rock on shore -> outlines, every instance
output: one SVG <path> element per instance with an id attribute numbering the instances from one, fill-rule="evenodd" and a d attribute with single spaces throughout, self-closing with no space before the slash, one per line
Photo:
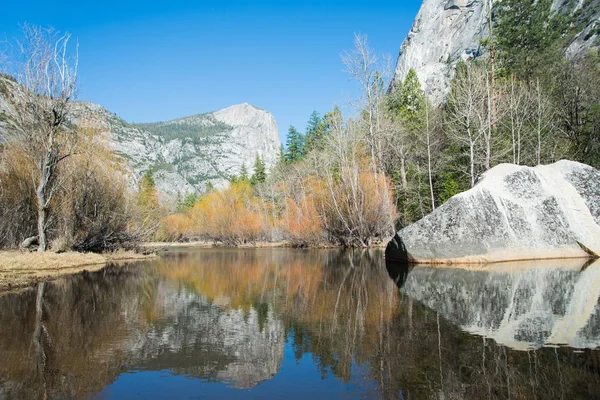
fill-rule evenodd
<path id="1" fill-rule="evenodd" d="M 503 261 L 587 257 L 591 254 L 600 254 L 600 171 L 584 164 L 564 160 L 550 165 L 531 167 L 503 164 L 497 166 L 488 171 L 474 188 L 453 197 L 442 206 L 423 219 L 401 230 L 388 246 L 386 257 L 399 259 L 406 258 L 412 262 L 436 264 L 499 262 Z"/>

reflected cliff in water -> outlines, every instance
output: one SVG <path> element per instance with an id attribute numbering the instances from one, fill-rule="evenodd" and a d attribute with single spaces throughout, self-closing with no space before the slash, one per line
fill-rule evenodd
<path id="1" fill-rule="evenodd" d="M 380 251 L 347 252 L 316 250 L 264 249 L 260 250 L 212 250 L 172 252 L 157 260 L 127 267 L 110 267 L 98 273 L 85 273 L 17 293 L 0 296 L 0 398 L 102 398 L 134 396 L 148 398 L 169 396 L 176 397 L 236 398 L 240 396 L 302 398 L 372 397 L 393 398 L 513 398 L 600 397 L 600 354 L 595 348 L 600 336 L 597 320 L 597 266 L 530 267 L 523 265 L 502 269 L 441 269 L 386 265 Z M 146 373 L 162 371 L 150 384 Z M 570 346 L 546 347 L 547 343 L 564 343 Z"/>

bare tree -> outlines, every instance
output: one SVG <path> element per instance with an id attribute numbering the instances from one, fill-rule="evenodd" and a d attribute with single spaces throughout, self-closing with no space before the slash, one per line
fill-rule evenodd
<path id="1" fill-rule="evenodd" d="M 324 181 L 323 194 L 319 197 L 317 206 L 323 217 L 325 231 L 335 240 L 346 246 L 368 246 L 373 238 L 381 239 L 393 233 L 393 223 L 396 216 L 395 208 L 391 200 L 391 191 L 386 178 L 383 173 L 374 172 L 368 155 L 361 144 L 363 140 L 363 134 L 357 122 L 350 120 L 343 122 L 342 115 L 338 113 L 333 115 L 330 121 L 330 134 L 324 150 L 320 155 L 318 177 Z"/>
<path id="2" fill-rule="evenodd" d="M 431 209 L 434 210 L 436 209 L 434 192 L 433 187 L 433 169 L 432 150 L 438 143 L 435 133 L 437 122 L 436 116 L 438 115 L 435 110 L 430 110 L 430 105 L 428 101 L 426 101 L 425 108 L 425 121 L 426 125 L 425 130 L 425 137 L 427 152 L 427 159 L 428 177 L 431 200 Z"/>
<path id="3" fill-rule="evenodd" d="M 534 112 L 536 139 L 537 146 L 536 149 L 536 161 L 539 166 L 542 162 L 542 144 L 553 128 L 553 108 L 551 103 L 542 91 L 542 90 L 539 78 L 538 77 L 534 91 L 535 107 Z"/>
<path id="4" fill-rule="evenodd" d="M 513 163 L 519 165 L 521 162 L 522 140 L 524 129 L 530 116 L 530 104 L 529 93 L 526 87 L 512 75 L 507 89 L 505 90 L 506 94 L 504 106 L 507 112 L 507 117 L 506 121 L 510 124 L 510 128 L 512 147 Z"/>
<path id="5" fill-rule="evenodd" d="M 475 186 L 477 170 L 476 153 L 480 147 L 482 138 L 488 133 L 488 99 L 486 87 L 486 77 L 480 70 L 471 63 L 466 63 L 459 69 L 448 99 L 449 107 L 449 133 L 452 139 L 459 143 L 467 146 L 469 150 L 470 172 L 469 172 L 471 187 Z"/>
<path id="6" fill-rule="evenodd" d="M 17 117 L 8 129 L 9 140 L 14 141 L 19 144 L 34 166 L 32 177 L 35 188 L 37 204 L 37 225 L 39 246 L 37 250 L 41 252 L 47 249 L 47 228 L 51 221 L 51 201 L 59 186 L 57 170 L 62 161 L 71 156 L 77 139 L 75 131 L 69 128 L 68 119 L 70 111 L 70 106 L 76 92 L 76 82 L 78 61 L 77 44 L 74 53 L 70 52 L 69 42 L 72 35 L 66 33 L 62 34 L 51 28 L 46 29 L 28 25 L 23 25 L 24 40 L 16 42 L 15 48 L 18 52 L 18 61 L 10 72 L 24 89 L 13 94 L 11 100 L 17 111 Z"/>
<path id="7" fill-rule="evenodd" d="M 353 104 L 358 111 L 363 114 L 366 125 L 364 138 L 369 146 L 374 169 L 381 167 L 382 159 L 381 117 L 380 112 L 385 96 L 386 81 L 391 71 L 388 56 L 380 56 L 369 46 L 367 36 L 359 34 L 354 34 L 354 49 L 341 53 L 341 58 L 347 72 L 360 84 L 361 96 L 358 102 Z"/>

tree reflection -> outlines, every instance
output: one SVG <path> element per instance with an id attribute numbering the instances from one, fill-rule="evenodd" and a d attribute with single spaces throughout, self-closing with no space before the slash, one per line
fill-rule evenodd
<path id="1" fill-rule="evenodd" d="M 276 375 L 282 364 L 284 341 L 288 339 L 297 362 L 312 360 L 324 379 L 332 377 L 359 386 L 368 395 L 386 398 L 517 398 L 600 397 L 600 358 L 597 350 L 543 347 L 522 352 L 461 329 L 461 318 L 480 320 L 488 314 L 494 327 L 505 304 L 503 288 L 507 281 L 487 272 L 450 273 L 445 270 L 426 270 L 400 265 L 385 264 L 380 250 L 342 251 L 271 249 L 267 250 L 209 250 L 172 253 L 158 261 L 140 267 L 112 268 L 40 285 L 23 293 L 0 296 L 0 398 L 83 398 L 100 391 L 123 372 L 133 369 L 168 370 L 211 381 L 225 382 L 236 388 L 249 388 Z M 577 275 L 560 273 L 563 284 L 549 280 L 546 286 L 552 294 L 569 282 L 577 282 Z M 600 337 L 596 313 L 583 329 L 585 336 L 592 339 Z M 556 313 L 568 313 L 569 308 L 548 294 L 549 303 Z M 529 286 L 521 284 L 519 295 L 525 305 Z"/>
<path id="2" fill-rule="evenodd" d="M 124 363 L 125 343 L 123 339 L 127 337 L 127 311 L 134 303 L 139 310 L 152 307 L 156 277 L 149 273 L 141 273 L 140 268 L 126 267 L 108 267 L 100 273 L 84 273 L 71 278 L 48 283 L 42 283 L 17 295 L 11 294 L 0 296 L 0 384 L 3 388 L 5 398 L 81 398 L 101 389 L 115 379 Z"/>
<path id="3" fill-rule="evenodd" d="M 186 263 L 180 263 L 162 271 L 170 277 L 202 282 L 196 289 L 213 300 L 232 307 L 247 309 L 267 298 L 277 317 L 283 321 L 297 361 L 308 353 L 325 378 L 330 373 L 345 381 L 352 381 L 353 365 L 366 367 L 371 380 L 376 382 L 379 395 L 389 398 L 467 397 L 471 398 L 554 397 L 563 393 L 582 393 L 586 396 L 598 390 L 598 369 L 590 370 L 584 366 L 598 363 L 598 352 L 590 350 L 580 354 L 565 348 L 546 348 L 524 352 L 511 350 L 490 340 L 468 334 L 446 320 L 444 316 L 399 292 L 394 284 L 401 286 L 411 275 L 408 265 L 385 265 L 378 251 L 337 252 L 307 251 L 302 254 L 286 251 L 235 253 L 218 256 L 228 260 L 224 263 L 205 253 L 198 253 Z M 459 292 L 461 283 L 460 279 L 454 284 Z M 427 283 L 434 287 L 436 279 Z"/>

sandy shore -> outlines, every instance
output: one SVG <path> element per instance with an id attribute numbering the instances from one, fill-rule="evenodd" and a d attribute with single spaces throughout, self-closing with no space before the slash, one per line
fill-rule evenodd
<path id="1" fill-rule="evenodd" d="M 145 255 L 132 252 L 120 252 L 104 254 L 68 252 L 59 254 L 51 252 L 40 253 L 34 252 L 6 251 L 0 251 L 0 292 L 32 285 L 38 282 L 52 280 L 67 275 L 78 273 L 84 271 L 96 271 L 105 267 L 108 263 L 117 262 L 129 262 L 143 260 L 155 257 L 154 255 Z"/>

